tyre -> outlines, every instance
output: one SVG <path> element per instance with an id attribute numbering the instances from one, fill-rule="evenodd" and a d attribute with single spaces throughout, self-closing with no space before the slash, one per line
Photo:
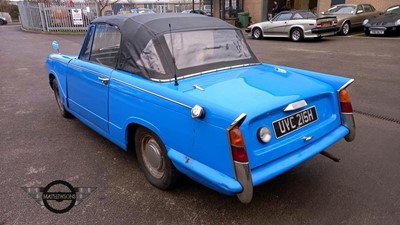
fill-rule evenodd
<path id="1" fill-rule="evenodd" d="M 143 127 L 139 127 L 136 132 L 135 137 L 135 149 L 139 164 L 147 180 L 154 186 L 160 189 L 164 190 L 172 188 L 175 184 L 179 173 L 172 163 L 170 159 L 168 158 L 165 146 L 159 137 L 153 132 Z"/>
<path id="2" fill-rule="evenodd" d="M 52 85 L 56 101 L 61 115 L 65 118 L 73 118 L 73 115 L 71 114 L 66 110 L 62 101 L 59 89 L 56 78 L 52 80 Z"/>
<path id="3" fill-rule="evenodd" d="M 342 35 L 348 35 L 350 31 L 350 22 L 345 22 L 342 27 L 342 28 L 340 32 Z"/>
<path id="4" fill-rule="evenodd" d="M 5 23 L 1 18 L 0 21 L 0 25 L 4 25 Z"/>
<path id="5" fill-rule="evenodd" d="M 263 37 L 262 32 L 260 28 L 254 28 L 252 34 L 253 38 L 256 39 L 261 39 Z"/>
<path id="6" fill-rule="evenodd" d="M 295 28 L 291 30 L 290 35 L 291 40 L 295 42 L 302 41 L 304 39 L 304 35 L 302 30 L 299 28 Z"/>

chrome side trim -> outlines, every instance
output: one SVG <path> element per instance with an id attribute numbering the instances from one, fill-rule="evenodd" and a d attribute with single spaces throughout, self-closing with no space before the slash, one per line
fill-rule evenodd
<path id="1" fill-rule="evenodd" d="M 49 57 L 49 59 L 55 61 L 59 63 L 66 64 L 67 66 L 68 62 L 62 61 L 55 58 Z"/>
<path id="2" fill-rule="evenodd" d="M 284 109 L 285 112 L 292 111 L 293 111 L 300 108 L 307 106 L 307 102 L 305 100 L 301 100 L 293 103 L 288 104 Z"/>
<path id="3" fill-rule="evenodd" d="M 341 88 L 339 88 L 338 92 L 346 88 L 355 81 L 353 80 L 355 79 L 350 79 L 349 81 L 344 84 Z"/>
<path id="4" fill-rule="evenodd" d="M 155 96 L 171 102 L 187 108 L 190 109 L 194 108 L 185 104 L 172 99 L 166 97 L 156 93 L 150 91 L 134 85 L 118 79 L 114 78 L 111 79 L 113 80 L 126 85 L 142 91 Z"/>
<path id="5" fill-rule="evenodd" d="M 246 204 L 251 202 L 253 195 L 253 185 L 251 173 L 249 165 L 249 163 L 242 163 L 234 161 L 234 165 L 236 177 L 239 182 L 242 186 L 244 190 L 240 193 L 236 194 L 236 195 L 241 202 Z"/>
<path id="6" fill-rule="evenodd" d="M 341 121 L 342 125 L 349 129 L 349 133 L 344 137 L 347 142 L 350 142 L 354 140 L 356 135 L 356 129 L 355 122 L 354 118 L 353 113 L 341 113 Z"/>
<path id="7" fill-rule="evenodd" d="M 197 73 L 195 73 L 178 77 L 177 80 L 179 80 L 196 76 L 213 72 L 216 72 L 229 69 L 237 68 L 241 67 L 245 67 L 255 65 L 259 65 L 263 63 L 250 63 L 248 64 L 244 64 L 233 66 L 210 70 Z M 151 78 L 152 81 L 161 82 L 170 82 L 175 80 L 175 78 L 167 79 L 159 79 Z"/>
<path id="8" fill-rule="evenodd" d="M 97 75 L 103 77 L 110 77 L 107 75 L 103 74 L 96 71 L 92 70 L 79 66 L 71 64 L 68 64 L 72 67 L 73 67 L 89 72 Z"/>

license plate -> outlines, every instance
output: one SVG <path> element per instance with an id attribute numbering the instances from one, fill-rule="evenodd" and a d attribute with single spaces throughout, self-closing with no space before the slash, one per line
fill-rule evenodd
<path id="1" fill-rule="evenodd" d="M 322 25 L 324 27 L 330 26 L 332 24 L 329 22 L 323 22 Z"/>
<path id="2" fill-rule="evenodd" d="M 370 34 L 384 34 L 384 31 L 382 30 L 370 30 Z"/>
<path id="3" fill-rule="evenodd" d="M 306 109 L 273 122 L 273 126 L 275 133 L 276 138 L 279 138 L 288 134 L 305 126 L 314 122 L 318 120 L 318 117 L 315 106 Z"/>

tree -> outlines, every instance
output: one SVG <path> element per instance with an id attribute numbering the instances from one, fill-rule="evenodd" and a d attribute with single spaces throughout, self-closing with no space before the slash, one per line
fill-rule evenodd
<path id="1" fill-rule="evenodd" d="M 119 2 L 121 0 L 87 0 L 88 2 L 92 2 L 96 3 L 99 11 L 100 16 L 101 15 L 103 15 L 103 12 L 106 7 Z"/>
<path id="2" fill-rule="evenodd" d="M 8 12 L 13 20 L 18 20 L 19 15 L 18 6 L 14 4 L 10 4 L 9 1 L 5 0 L 0 0 L 0 12 Z"/>

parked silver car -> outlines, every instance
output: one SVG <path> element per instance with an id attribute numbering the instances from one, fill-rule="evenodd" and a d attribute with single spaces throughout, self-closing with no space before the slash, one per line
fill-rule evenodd
<path id="1" fill-rule="evenodd" d="M 1 17 L 0 15 L 0 25 L 6 25 L 7 23 L 7 21 L 5 17 Z"/>
<path id="2" fill-rule="evenodd" d="M 339 33 L 345 35 L 349 33 L 351 29 L 357 28 L 361 28 L 363 24 L 362 24 L 364 20 L 370 17 L 378 16 L 380 12 L 375 9 L 371 4 L 338 4 L 329 9 L 325 12 L 320 13 L 326 16 L 336 16 L 338 20 Z"/>
<path id="3" fill-rule="evenodd" d="M 260 39 L 264 37 L 282 37 L 289 38 L 293 41 L 300 41 L 306 38 L 322 39 L 322 37 L 331 36 L 335 35 L 338 29 L 337 25 L 337 21 L 336 17 L 331 17 L 317 18 L 317 16 L 310 11 L 296 10 L 288 11 L 281 12 L 275 16 L 270 21 L 266 21 L 254 24 L 248 27 L 245 31 L 251 36 L 256 39 Z"/>

